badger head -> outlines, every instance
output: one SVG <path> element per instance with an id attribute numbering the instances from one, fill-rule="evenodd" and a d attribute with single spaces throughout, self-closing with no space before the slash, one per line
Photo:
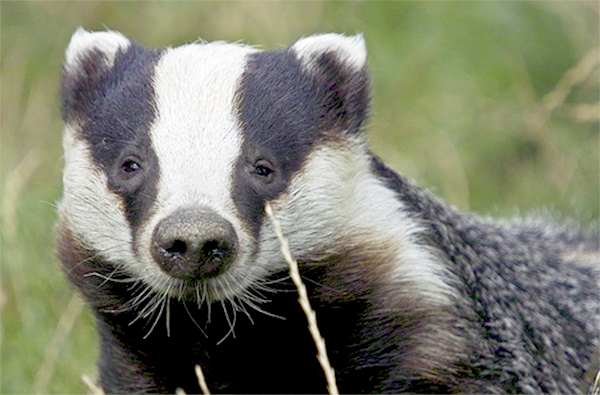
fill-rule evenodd
<path id="1" fill-rule="evenodd" d="M 248 46 L 219 42 L 190 44 L 179 47 L 154 50 L 141 47 L 114 31 L 92 33 L 80 29 L 74 34 L 66 52 L 62 83 L 62 111 L 66 125 L 63 142 L 65 154 L 64 193 L 59 209 L 63 263 L 71 270 L 90 258 L 108 262 L 113 271 L 150 288 L 155 293 L 183 299 L 222 300 L 242 297 L 271 274 L 286 269 L 274 234 L 264 212 L 265 202 L 271 202 L 297 259 L 314 259 L 332 253 L 354 214 L 348 206 L 349 198 L 359 186 L 353 181 L 368 168 L 368 156 L 362 129 L 368 108 L 368 82 L 366 70 L 366 51 L 362 37 L 329 34 L 304 37 L 286 50 L 264 52 Z M 68 254 L 73 249 L 87 254 Z"/>

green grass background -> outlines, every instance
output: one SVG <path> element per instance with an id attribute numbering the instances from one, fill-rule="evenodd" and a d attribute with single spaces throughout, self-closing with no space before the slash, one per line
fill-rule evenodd
<path id="1" fill-rule="evenodd" d="M 0 393 L 80 393 L 86 390 L 81 374 L 95 375 L 96 343 L 92 316 L 74 297 L 53 254 L 55 205 L 61 194 L 61 122 L 58 101 L 58 85 L 63 52 L 75 27 L 118 30 L 147 46 L 179 45 L 201 37 L 207 40 L 238 40 L 271 49 L 287 46 L 300 36 L 327 31 L 365 34 L 373 83 L 373 103 L 370 133 L 373 149 L 397 170 L 418 180 L 454 205 L 487 215 L 506 216 L 540 211 L 560 218 L 571 217 L 585 224 L 597 222 L 599 210 L 599 74 L 596 49 L 599 44 L 599 2 L 101 2 L 2 2 L 1 7 L 1 149 L 2 227 L 0 299 L 1 311 L 1 360 Z M 549 98 L 564 92 L 553 106 Z"/>

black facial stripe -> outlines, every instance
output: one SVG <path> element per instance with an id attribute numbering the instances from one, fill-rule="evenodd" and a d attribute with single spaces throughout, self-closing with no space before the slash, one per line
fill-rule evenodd
<path id="1" fill-rule="evenodd" d="M 242 153 L 236 164 L 233 195 L 238 209 L 249 225 L 256 237 L 259 232 L 264 214 L 263 209 L 267 197 L 274 198 L 286 188 L 291 176 L 301 165 L 304 158 L 315 140 L 319 138 L 318 123 L 319 116 L 314 99 L 308 92 L 311 88 L 311 81 L 302 71 L 301 65 L 294 55 L 286 51 L 277 51 L 252 54 L 249 58 L 238 90 L 238 116 L 243 129 Z M 246 170 L 248 165 L 257 159 L 271 159 L 277 157 L 281 181 L 269 197 L 249 183 Z"/>
<path id="2" fill-rule="evenodd" d="M 158 180 L 158 160 L 152 148 L 149 134 L 149 130 L 155 118 L 155 96 L 152 82 L 155 66 L 160 57 L 160 52 L 132 44 L 127 50 L 117 52 L 112 68 L 99 77 L 93 89 L 95 95 L 88 107 L 83 128 L 83 138 L 89 142 L 94 160 L 105 172 L 109 181 L 109 187 L 123 198 L 127 217 L 134 231 L 143 222 L 156 196 L 156 187 Z M 142 168 L 141 179 L 124 181 L 118 178 L 118 173 L 124 156 L 133 154 L 140 159 Z"/>
<path id="3" fill-rule="evenodd" d="M 95 88 L 106 71 L 108 59 L 104 53 L 95 48 L 80 56 L 76 70 L 68 70 L 63 67 L 63 72 L 61 82 L 61 110 L 64 121 L 70 123 L 86 118 L 90 113 L 90 107 L 98 93 Z"/>
<path id="4" fill-rule="evenodd" d="M 353 70 L 341 64 L 334 52 L 324 52 L 315 60 L 315 67 L 317 71 L 312 74 L 319 92 L 320 106 L 324 113 L 321 119 L 321 127 L 325 130 L 337 129 L 353 133 L 362 132 L 361 128 L 367 119 L 369 103 L 369 85 L 367 69 Z"/>
<path id="5" fill-rule="evenodd" d="M 309 71 L 290 49 L 283 51 L 261 52 L 250 55 L 237 93 L 238 115 L 243 131 L 242 154 L 237 163 L 233 195 L 238 209 L 257 236 L 262 223 L 265 201 L 276 197 L 287 188 L 293 174 L 302 167 L 307 156 L 318 142 L 336 137 L 337 132 L 359 133 L 366 116 L 368 105 L 368 80 L 366 69 L 354 70 L 341 63 L 331 51 L 318 55 Z M 274 163 L 280 173 L 279 181 L 265 191 L 261 191 L 249 183 L 244 168 L 255 159 L 267 159 Z"/>

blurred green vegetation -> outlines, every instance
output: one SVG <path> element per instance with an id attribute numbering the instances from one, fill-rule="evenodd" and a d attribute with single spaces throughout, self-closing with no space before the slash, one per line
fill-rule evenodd
<path id="1" fill-rule="evenodd" d="M 599 9 L 598 2 L 193 2 L 31 2 L 1 2 L 1 141 L 2 231 L 0 304 L 2 308 L 0 393 L 84 393 L 82 374 L 94 375 L 97 352 L 92 315 L 76 301 L 53 255 L 55 204 L 61 195 L 61 123 L 58 99 L 58 86 L 63 52 L 75 27 L 118 30 L 147 46 L 177 45 L 197 39 L 241 41 L 271 49 L 287 46 L 300 36 L 327 31 L 366 34 L 373 80 L 373 104 L 370 130 L 373 149 L 396 169 L 412 177 L 458 207 L 501 217 L 533 212 L 549 213 L 560 218 L 571 217 L 587 225 L 598 220 L 599 209 Z"/>

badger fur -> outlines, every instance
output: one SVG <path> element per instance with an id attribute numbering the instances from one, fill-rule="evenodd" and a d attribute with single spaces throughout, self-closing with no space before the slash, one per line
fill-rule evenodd
<path id="1" fill-rule="evenodd" d="M 563 228 L 534 220 L 495 222 L 455 210 L 392 170 L 369 151 L 364 130 L 369 104 L 369 82 L 363 37 L 326 34 L 302 38 L 286 50 L 264 51 L 238 44 L 200 42 L 175 48 L 145 49 L 115 31 L 90 33 L 81 29 L 74 34 L 66 52 L 61 90 L 65 150 L 64 193 L 59 208 L 57 252 L 67 275 L 94 312 L 100 341 L 99 382 L 106 392 L 199 392 L 193 366 L 200 364 L 212 392 L 247 393 L 324 393 L 325 381 L 270 220 L 265 217 L 264 205 L 270 202 L 297 259 L 342 393 L 386 392 L 571 393 L 585 390 L 597 367 L 599 329 L 598 240 L 570 227 Z"/>

